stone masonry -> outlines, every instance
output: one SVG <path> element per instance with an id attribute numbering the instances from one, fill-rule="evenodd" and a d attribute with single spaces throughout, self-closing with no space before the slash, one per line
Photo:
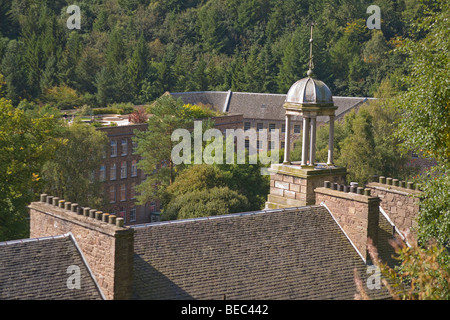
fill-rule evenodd
<path id="1" fill-rule="evenodd" d="M 381 207 L 400 231 L 404 232 L 409 230 L 413 232 L 417 225 L 417 219 L 419 211 L 419 204 L 422 191 L 416 189 L 413 183 L 409 182 L 400 181 L 396 179 L 380 177 L 378 182 L 371 182 L 366 186 L 371 189 L 372 195 L 381 198 Z"/>
<path id="2" fill-rule="evenodd" d="M 325 204 L 341 227 L 347 235 L 366 262 L 369 257 L 367 246 L 368 238 L 372 239 L 375 246 L 377 246 L 378 240 L 378 232 L 379 212 L 380 198 L 370 195 L 370 191 L 356 193 L 333 190 L 331 182 L 324 182 L 327 187 L 315 188 L 316 204 Z"/>
<path id="3" fill-rule="evenodd" d="M 89 208 L 82 208 L 75 204 L 51 196 L 41 195 L 40 202 L 34 202 L 29 205 L 30 213 L 30 237 L 37 238 L 72 233 L 106 299 L 117 300 L 130 299 L 132 292 L 132 280 L 134 245 L 134 230 L 123 226 L 123 219 Z"/>
<path id="4" fill-rule="evenodd" d="M 338 183 L 345 183 L 346 170 L 344 168 L 326 169 L 303 169 L 298 166 L 292 165 L 272 165 L 271 169 L 270 192 L 266 204 L 266 208 L 271 209 L 297 207 L 316 204 L 316 197 L 314 191 L 315 188 L 323 186 L 324 181 L 332 181 Z"/>

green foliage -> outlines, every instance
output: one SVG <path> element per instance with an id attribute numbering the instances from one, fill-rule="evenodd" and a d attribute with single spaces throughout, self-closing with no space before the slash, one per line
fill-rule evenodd
<path id="1" fill-rule="evenodd" d="M 153 103 L 147 110 L 150 115 L 148 122 L 148 130 L 144 132 L 136 131 L 136 135 L 135 140 L 138 144 L 137 154 L 141 156 L 141 160 L 138 165 L 148 177 L 135 189 L 141 194 L 136 197 L 141 204 L 152 200 L 161 198 L 167 186 L 173 183 L 178 167 L 173 164 L 171 154 L 175 143 L 171 138 L 173 132 L 177 129 L 189 128 L 193 126 L 193 118 L 190 116 L 181 100 L 175 100 L 169 95 L 164 95 Z"/>
<path id="2" fill-rule="evenodd" d="M 398 239 L 390 243 L 394 247 L 398 260 L 402 262 L 393 269 L 379 259 L 377 250 L 370 242 L 369 247 L 369 253 L 372 260 L 375 265 L 380 268 L 383 284 L 387 289 L 394 300 L 450 300 L 450 257 L 448 251 L 443 247 L 432 241 L 420 247 L 413 237 L 407 236 L 408 245 Z M 359 292 L 357 297 L 363 299 L 369 299 L 359 278 L 359 275 L 355 275 L 357 287 Z"/>
<path id="3" fill-rule="evenodd" d="M 39 1 L 23 1 L 1 2 L 0 9 L 2 35 L 8 37 L 0 46 L 1 71 L 5 77 L 8 96 L 16 106 L 21 98 L 42 100 L 48 88 L 63 86 L 74 88 L 82 97 L 87 93 L 97 96 L 95 103 L 102 107 L 115 102 L 151 103 L 165 92 L 186 91 L 228 90 L 286 93 L 290 85 L 305 75 L 309 56 L 309 30 L 306 24 L 313 19 L 316 23 L 314 34 L 314 58 L 317 77 L 326 82 L 335 95 L 372 95 L 383 78 L 401 68 L 403 56 L 390 51 L 393 47 L 392 38 L 409 34 L 420 37 L 423 33 L 414 31 L 414 21 L 424 16 L 426 6 L 415 0 L 409 0 L 396 5 L 390 0 L 379 1 L 382 13 L 382 31 L 368 30 L 365 24 L 368 2 L 340 1 L 223 0 L 187 1 L 91 1 L 80 3 L 82 18 L 82 30 L 69 30 L 64 26 L 67 18 L 63 8 L 72 3 L 62 0 L 57 2 Z"/>
<path id="4" fill-rule="evenodd" d="M 68 201 L 77 202 L 86 206 L 94 207 L 98 207 L 103 204 L 103 193 L 101 189 L 101 182 L 92 175 L 100 166 L 105 148 L 108 140 L 105 133 L 81 122 L 75 122 L 68 127 L 64 127 L 59 137 L 64 141 L 64 145 L 57 149 L 54 158 L 46 162 L 42 170 L 42 176 L 46 183 L 45 189 L 47 193 L 57 196 Z"/>
<path id="5" fill-rule="evenodd" d="M 58 126 L 54 116 L 44 113 L 32 115 L 20 109 L 14 108 L 10 101 L 0 98 L 0 224 L 0 241 L 27 237 L 28 231 L 26 206 L 36 197 L 42 186 L 40 172 L 43 165 L 52 155 L 59 144 L 56 135 Z"/>

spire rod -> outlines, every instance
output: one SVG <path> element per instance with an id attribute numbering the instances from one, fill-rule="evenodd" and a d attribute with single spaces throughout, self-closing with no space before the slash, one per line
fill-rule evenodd
<path id="1" fill-rule="evenodd" d="M 313 28 L 315 24 L 312 20 L 308 25 L 310 26 L 311 33 L 310 40 L 310 55 L 309 64 L 309 68 L 308 73 L 307 71 L 308 76 L 312 76 L 312 70 L 314 69 L 313 56 Z"/>

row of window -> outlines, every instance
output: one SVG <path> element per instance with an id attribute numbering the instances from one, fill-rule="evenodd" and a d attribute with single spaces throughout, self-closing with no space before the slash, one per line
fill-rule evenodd
<path id="1" fill-rule="evenodd" d="M 128 162 L 123 160 L 120 164 L 120 178 L 123 179 L 127 178 L 128 172 L 127 174 Z M 110 180 L 117 180 L 117 164 L 113 162 L 110 166 Z M 134 177 L 138 175 L 137 160 L 132 160 L 131 163 L 131 177 Z M 106 181 L 106 165 L 102 165 L 100 166 L 99 175 L 99 180 L 102 181 Z"/>
<path id="2" fill-rule="evenodd" d="M 268 141 L 268 150 L 273 150 L 275 149 L 275 145 L 274 141 Z M 262 142 L 259 140 L 257 140 L 256 150 L 261 150 L 263 145 L 262 146 Z M 250 142 L 247 138 L 245 141 L 245 148 L 248 150 L 250 147 Z M 284 141 L 280 141 L 280 148 L 283 149 L 284 149 L 285 146 L 285 142 Z"/>
<path id="3" fill-rule="evenodd" d="M 299 125 L 294 125 L 294 133 L 296 134 L 300 134 L 301 132 L 301 126 Z M 251 128 L 251 122 L 244 122 L 244 131 L 252 129 Z M 257 123 L 256 126 L 257 131 L 262 131 L 264 128 L 264 123 Z M 269 123 L 269 131 L 275 131 L 276 129 L 276 124 L 274 123 Z M 282 124 L 281 127 L 281 132 L 284 133 L 285 133 L 286 129 L 285 124 Z"/>
<path id="4" fill-rule="evenodd" d="M 124 223 L 126 223 L 127 217 L 127 210 L 125 207 L 121 207 L 119 211 L 119 217 L 121 217 L 124 219 Z M 134 207 L 130 209 L 130 222 L 132 222 L 136 221 L 136 214 L 137 210 L 136 207 Z M 115 215 L 117 214 L 114 212 L 109 213 Z"/>
<path id="5" fill-rule="evenodd" d="M 117 140 L 111 140 L 110 143 L 110 157 L 117 157 L 118 155 L 118 144 Z M 124 156 L 128 155 L 128 139 L 126 138 L 122 138 L 120 142 L 121 147 L 121 151 L 120 156 Z M 134 141 L 132 141 L 132 154 L 136 153 L 137 147 L 137 143 Z"/>
<path id="6" fill-rule="evenodd" d="M 109 186 L 109 193 L 110 203 L 115 203 L 117 200 L 117 187 L 116 185 L 113 185 Z M 119 201 L 126 201 L 127 199 L 127 185 L 125 184 L 120 184 L 119 189 Z M 135 192 L 136 184 L 137 183 L 134 182 L 130 183 L 130 199 L 135 199 L 136 194 Z"/>

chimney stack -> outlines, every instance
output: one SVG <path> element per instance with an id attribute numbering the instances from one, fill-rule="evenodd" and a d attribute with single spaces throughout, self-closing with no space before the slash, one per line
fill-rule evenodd
<path id="1" fill-rule="evenodd" d="M 121 300 L 130 299 L 132 294 L 134 242 L 134 230 L 124 226 L 123 219 L 88 207 L 82 208 L 76 203 L 67 202 L 58 198 L 42 194 L 39 202 L 30 203 L 30 237 L 37 238 L 72 233 L 93 274 L 103 293 L 107 299 Z"/>

